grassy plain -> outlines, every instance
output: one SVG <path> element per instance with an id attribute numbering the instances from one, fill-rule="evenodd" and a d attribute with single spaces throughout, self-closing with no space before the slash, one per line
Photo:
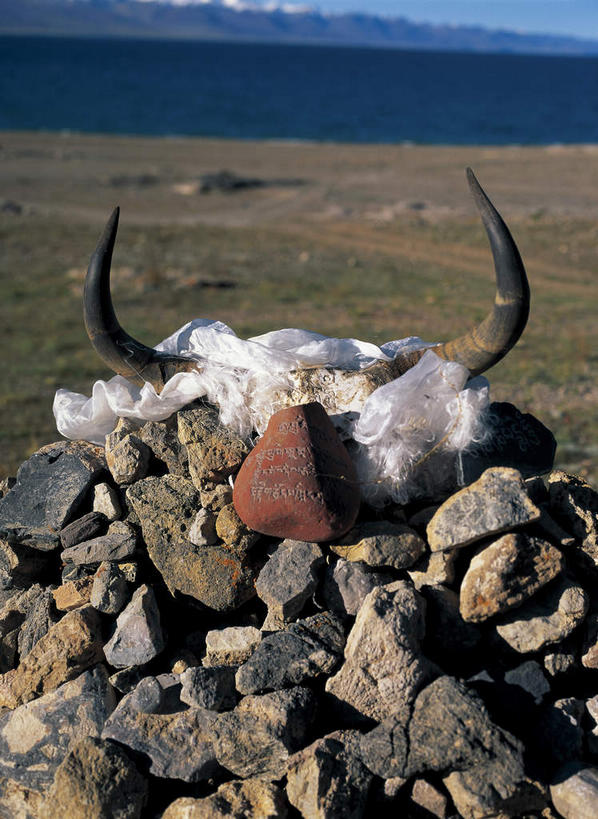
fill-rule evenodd
<path id="1" fill-rule="evenodd" d="M 114 204 L 121 205 L 121 227 L 113 264 L 113 296 L 122 325 L 137 338 L 152 345 L 194 317 L 220 318 L 244 337 L 284 326 L 306 327 L 332 336 L 353 336 L 379 342 L 414 334 L 431 341 L 448 339 L 479 320 L 491 305 L 494 290 L 492 257 L 465 181 L 464 168 L 470 164 L 512 230 L 529 273 L 533 309 L 523 338 L 509 356 L 489 373 L 492 398 L 510 401 L 541 419 L 558 437 L 557 463 L 598 482 L 598 146 L 481 148 L 473 147 L 368 146 L 185 139 L 149 139 L 3 132 L 0 136 L 0 321 L 2 344 L 2 377 L 0 385 L 0 477 L 14 473 L 19 464 L 42 444 L 58 439 L 50 406 L 58 386 L 89 394 L 94 380 L 111 375 L 90 347 L 83 325 L 81 303 L 84 272 L 98 236 Z M 222 170 L 271 182 L 262 188 L 200 194 L 200 176 Z"/>

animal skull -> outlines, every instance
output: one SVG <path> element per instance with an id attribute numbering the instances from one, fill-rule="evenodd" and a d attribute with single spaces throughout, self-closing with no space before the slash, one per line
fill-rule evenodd
<path id="1" fill-rule="evenodd" d="M 479 184 L 472 170 L 468 168 L 467 175 L 470 189 L 486 230 L 494 259 L 497 288 L 493 308 L 479 325 L 456 339 L 431 347 L 440 358 L 462 364 L 474 375 L 484 372 L 505 356 L 518 340 L 528 320 L 530 293 L 525 271 L 519 252 L 507 227 Z M 119 211 L 117 207 L 111 216 L 90 262 L 85 284 L 84 299 L 84 316 L 87 331 L 93 346 L 106 364 L 118 374 L 140 386 L 149 381 L 158 392 L 175 373 L 201 370 L 201 362 L 155 350 L 133 339 L 120 325 L 115 314 L 110 293 L 110 266 L 117 232 Z M 330 412 L 339 413 L 359 409 L 374 390 L 402 375 L 417 363 L 425 352 L 425 348 L 398 354 L 392 361 L 379 361 L 362 370 L 348 370 L 320 366 L 297 369 L 288 374 L 292 387 L 281 391 L 277 399 L 278 408 L 317 400 Z"/>

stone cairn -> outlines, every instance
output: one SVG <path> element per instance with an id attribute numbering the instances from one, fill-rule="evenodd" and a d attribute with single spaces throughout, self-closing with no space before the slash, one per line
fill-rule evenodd
<path id="1" fill-rule="evenodd" d="M 141 423 L 121 419 L 103 448 L 83 442 L 58 442 L 39 449 L 0 490 L 0 808 L 1 817 L 216 819 L 220 817 L 534 817 L 584 819 L 598 815 L 598 493 L 580 479 L 559 471 L 540 478 L 512 465 L 490 465 L 468 486 L 433 504 L 375 509 L 366 505 L 325 542 L 263 535 L 245 526 L 235 509 L 229 477 L 238 474 L 250 446 L 221 426 L 215 408 L 197 401 L 165 421 Z"/>

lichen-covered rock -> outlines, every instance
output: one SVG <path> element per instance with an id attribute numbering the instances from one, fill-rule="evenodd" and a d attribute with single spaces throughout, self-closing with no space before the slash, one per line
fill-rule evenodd
<path id="1" fill-rule="evenodd" d="M 232 626 L 227 628 L 211 630 L 206 634 L 206 654 L 203 660 L 203 666 L 216 666 L 220 665 L 235 666 L 242 664 L 248 659 L 260 643 L 262 636 L 260 630 L 252 626 Z"/>
<path id="2" fill-rule="evenodd" d="M 99 736 L 105 721 L 115 706 L 115 694 L 108 681 L 105 669 L 101 666 L 97 666 L 49 693 L 12 711 L 0 714 L 0 777 L 5 777 L 37 790 L 42 790 L 52 782 L 56 769 L 72 745 L 79 740 L 89 736 Z"/>
<path id="3" fill-rule="evenodd" d="M 243 778 L 253 776 L 279 778 L 285 773 L 289 756 L 303 746 L 309 734 L 315 716 L 316 706 L 316 697 L 308 688 L 296 687 L 261 695 L 251 695 L 244 697 L 234 710 L 220 715 L 215 726 L 216 737 L 215 748 L 218 761 L 234 774 Z"/>
<path id="4" fill-rule="evenodd" d="M 425 541 L 412 529 L 406 525 L 385 521 L 364 522 L 355 527 L 339 541 L 329 544 L 329 548 L 338 555 L 348 561 L 358 561 L 377 568 L 387 567 L 402 569 L 412 567 L 426 550 Z"/>
<path id="5" fill-rule="evenodd" d="M 46 796 L 40 819 L 91 819 L 140 819 L 147 797 L 147 782 L 121 747 L 114 742 L 102 740 L 96 737 L 86 737 L 75 744 L 56 770 L 54 781 Z"/>
<path id="6" fill-rule="evenodd" d="M 42 447 L 18 469 L 16 485 L 0 500 L 0 538 L 27 545 L 40 550 L 52 550 L 59 545 L 60 530 L 74 518 L 91 486 L 97 481 L 106 467 L 103 449 L 85 442 L 62 441 Z"/>
<path id="7" fill-rule="evenodd" d="M 109 664 L 117 668 L 123 668 L 145 664 L 155 657 L 163 650 L 165 643 L 160 620 L 160 616 L 153 589 L 144 584 L 136 590 L 130 602 L 118 617 L 114 634 L 104 648 L 105 657 Z"/>
<path id="8" fill-rule="evenodd" d="M 194 598 L 210 608 L 221 612 L 234 610 L 255 595 L 255 570 L 245 560 L 230 549 L 221 545 L 201 547 L 194 546 L 189 539 L 189 529 L 200 507 L 199 491 L 186 479 L 171 474 L 159 478 L 150 477 L 136 483 L 127 490 L 127 494 L 141 522 L 142 530 L 150 558 L 160 573 L 171 593 L 179 591 Z"/>
<path id="9" fill-rule="evenodd" d="M 476 482 L 454 494 L 443 503 L 431 519 L 427 527 L 427 536 L 429 545 L 432 551 L 459 548 L 481 539 L 536 520 L 540 517 L 540 511 L 529 498 L 524 481 L 518 471 L 510 468 L 498 467 L 487 469 Z"/>
<path id="10" fill-rule="evenodd" d="M 505 535 L 482 549 L 473 557 L 461 584 L 460 595 L 460 610 L 465 621 L 479 622 L 518 606 L 561 572 L 564 566 L 563 554 L 547 541 L 519 533 Z"/>
<path id="11" fill-rule="evenodd" d="M 324 557 L 321 549 L 317 544 L 302 541 L 284 540 L 272 554 L 260 572 L 255 586 L 258 596 L 268 605 L 268 615 L 262 629 L 272 631 L 282 628 L 301 612 L 306 602 L 313 594 L 316 589 L 324 564 Z"/>
<path id="12" fill-rule="evenodd" d="M 582 639 L 582 652 L 581 661 L 583 666 L 588 669 L 598 669 L 598 612 L 592 612 L 584 623 Z"/>
<path id="13" fill-rule="evenodd" d="M 344 630 L 340 619 L 335 615 L 328 612 L 323 612 L 291 624 L 288 628 L 265 637 L 247 661 L 240 666 L 236 674 L 236 687 L 241 694 L 250 694 L 294 686 L 316 678 L 324 674 L 330 674 L 340 663 L 345 642 Z"/>
<path id="14" fill-rule="evenodd" d="M 345 651 L 345 661 L 338 673 L 327 681 L 326 690 L 344 704 L 350 706 L 363 716 L 380 721 L 391 715 L 399 702 L 413 702 L 418 691 L 430 678 L 433 669 L 422 655 L 419 644 L 425 634 L 425 602 L 408 582 L 398 581 L 386 586 L 376 588 L 366 597 L 347 640 Z"/>
<path id="15" fill-rule="evenodd" d="M 236 434 L 220 423 L 218 408 L 208 405 L 202 406 L 179 411 L 177 415 L 179 440 L 186 448 L 192 482 L 197 488 L 201 488 L 212 482 L 219 483 L 238 470 L 249 451 L 247 444 Z"/>
<path id="16" fill-rule="evenodd" d="M 215 794 L 201 799 L 182 797 L 174 801 L 162 815 L 162 819 L 250 819 L 286 819 L 288 814 L 286 801 L 282 790 L 277 784 L 258 778 L 250 778 L 242 781 L 236 780 L 222 784 Z"/>
<path id="17" fill-rule="evenodd" d="M 598 768 L 583 764 L 579 762 L 570 762 L 563 766 L 554 777 L 550 789 L 550 793 L 553 804 L 561 816 L 565 819 L 595 819 L 598 811 Z"/>
<path id="18" fill-rule="evenodd" d="M 366 816 L 366 806 L 372 775 L 360 759 L 358 752 L 358 741 L 350 742 L 351 734 L 358 732 L 339 731 L 319 739 L 289 758 L 286 790 L 290 802 L 303 816 L 315 819 L 331 819 L 344 817 L 355 819 Z"/>
<path id="19" fill-rule="evenodd" d="M 39 640 L 15 670 L 0 676 L 0 706 L 14 708 L 33 699 L 37 696 L 51 692 L 64 683 L 76 677 L 84 671 L 103 659 L 101 627 L 98 613 L 89 605 L 68 613 L 50 628 L 46 634 Z"/>

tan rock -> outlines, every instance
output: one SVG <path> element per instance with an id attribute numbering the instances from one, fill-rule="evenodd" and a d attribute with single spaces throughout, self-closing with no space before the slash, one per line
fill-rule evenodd
<path id="1" fill-rule="evenodd" d="M 594 819 L 598 814 L 598 768 L 589 766 L 586 767 L 580 763 L 569 763 L 562 768 L 554 778 L 554 782 L 549 789 L 553 803 L 560 815 L 566 819 Z"/>
<path id="2" fill-rule="evenodd" d="M 217 517 L 215 526 L 217 535 L 224 543 L 241 551 L 245 551 L 252 547 L 260 537 L 259 533 L 255 532 L 247 527 L 241 520 L 234 507 L 232 502 L 223 507 L 219 512 Z"/>
<path id="3" fill-rule="evenodd" d="M 151 449 L 134 433 L 138 432 L 138 424 L 130 419 L 120 418 L 115 430 L 106 437 L 106 461 L 113 478 L 117 484 L 130 484 L 145 477 L 149 464 Z"/>
<path id="4" fill-rule="evenodd" d="M 177 415 L 179 441 L 186 446 L 189 460 L 189 469 L 193 483 L 198 488 L 207 488 L 207 484 L 221 481 L 238 470 L 249 451 L 247 444 L 234 433 L 220 423 L 218 409 L 209 405 L 180 411 Z"/>
<path id="5" fill-rule="evenodd" d="M 89 603 L 94 580 L 94 576 L 89 576 L 65 583 L 52 591 L 54 599 L 57 610 L 67 612 L 78 608 Z"/>
<path id="6" fill-rule="evenodd" d="M 164 812 L 161 819 L 248 819 L 284 819 L 287 815 L 286 801 L 280 788 L 273 783 L 261 779 L 252 778 L 242 781 L 231 781 L 220 786 L 215 794 L 202 799 L 194 799 L 190 797 L 183 797 L 176 800 Z"/>
<path id="7" fill-rule="evenodd" d="M 346 560 L 364 562 L 370 566 L 403 569 L 411 566 L 425 553 L 426 545 L 422 538 L 411 528 L 402 524 L 385 521 L 375 521 L 361 524 L 352 529 L 343 539 L 329 546 L 332 551 Z"/>

